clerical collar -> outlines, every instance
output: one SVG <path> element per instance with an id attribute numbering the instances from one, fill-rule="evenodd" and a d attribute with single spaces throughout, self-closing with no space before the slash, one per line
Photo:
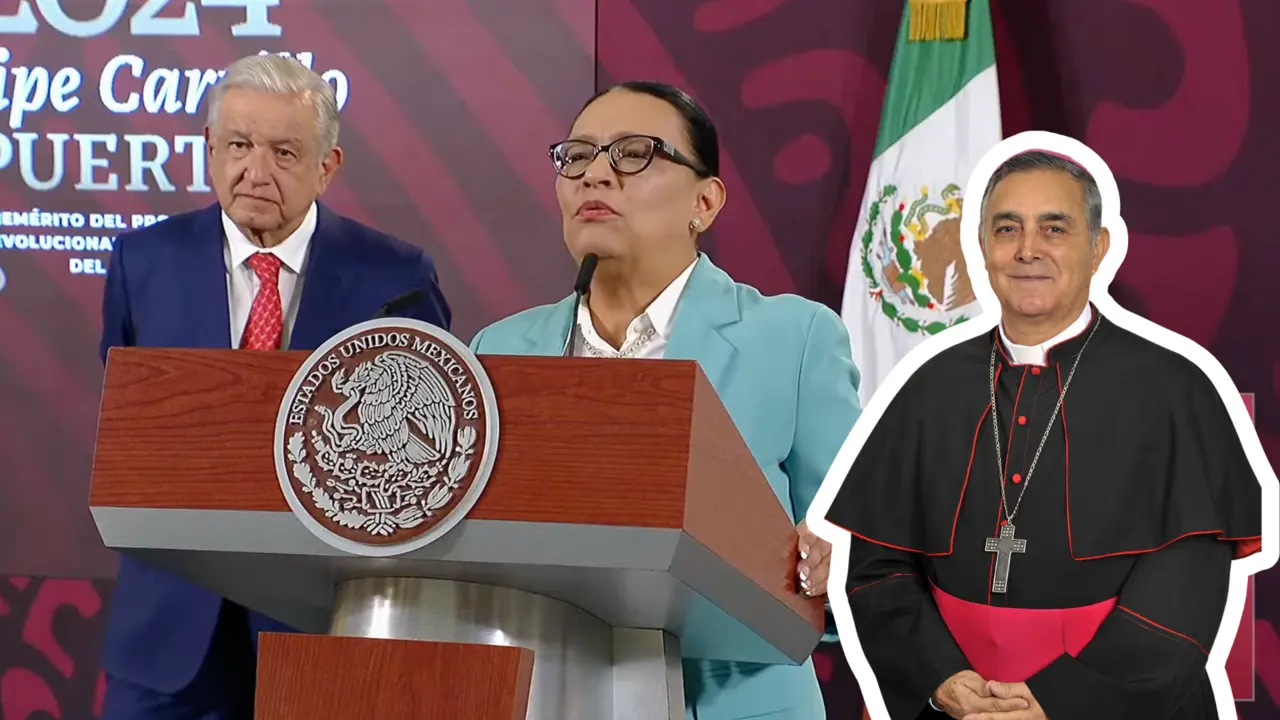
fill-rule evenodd
<path id="1" fill-rule="evenodd" d="M 1050 351 L 1072 339 L 1081 335 L 1089 325 L 1093 315 L 1092 306 L 1089 302 L 1081 314 L 1074 322 L 1061 332 L 1049 340 L 1038 345 L 1019 345 L 1011 342 L 1005 333 L 1002 322 L 999 327 L 999 331 L 1001 339 L 1010 361 L 1015 364 L 1034 365 L 1045 365 L 1047 356 Z"/>

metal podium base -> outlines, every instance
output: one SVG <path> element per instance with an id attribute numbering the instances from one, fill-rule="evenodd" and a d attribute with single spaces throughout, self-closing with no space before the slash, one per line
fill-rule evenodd
<path id="1" fill-rule="evenodd" d="M 349 580 L 338 585 L 329 635 L 468 643 L 524 647 L 535 651 L 527 720 L 683 720 L 686 716 L 679 640 L 665 631 L 613 628 L 584 611 L 559 600 L 507 588 L 457 581 L 403 578 Z"/>

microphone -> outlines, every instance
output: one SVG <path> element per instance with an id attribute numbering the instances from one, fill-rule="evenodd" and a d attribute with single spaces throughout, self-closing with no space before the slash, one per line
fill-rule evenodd
<path id="1" fill-rule="evenodd" d="M 574 286 L 574 291 L 580 298 L 588 292 L 598 261 L 598 256 L 594 253 L 588 253 L 583 259 Z"/>
<path id="2" fill-rule="evenodd" d="M 589 253 L 583 257 L 574 285 L 574 301 L 569 322 L 569 327 L 561 356 L 567 357 L 572 355 L 572 343 L 577 325 L 577 318 L 582 298 L 588 293 L 592 279 L 598 263 L 598 256 L 594 253 Z"/>
<path id="3" fill-rule="evenodd" d="M 388 301 L 373 315 L 371 319 L 381 319 L 395 315 L 414 305 L 420 300 L 423 293 L 421 289 L 416 288 L 393 298 Z"/>

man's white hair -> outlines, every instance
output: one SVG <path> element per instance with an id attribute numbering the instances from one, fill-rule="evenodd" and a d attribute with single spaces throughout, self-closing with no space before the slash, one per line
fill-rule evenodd
<path id="1" fill-rule="evenodd" d="M 313 107 L 315 113 L 317 136 L 321 158 L 338 145 L 339 121 L 336 94 L 332 86 L 319 75 L 296 60 L 272 54 L 243 57 L 228 66 L 224 75 L 211 91 L 208 109 L 207 123 L 212 129 L 217 121 L 220 102 L 226 91 L 236 88 L 255 91 L 297 96 Z"/>

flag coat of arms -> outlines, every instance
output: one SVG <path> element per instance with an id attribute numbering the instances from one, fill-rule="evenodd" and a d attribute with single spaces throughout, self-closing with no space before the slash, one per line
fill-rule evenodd
<path id="1" fill-rule="evenodd" d="M 968 276 L 960 241 L 960 216 L 966 182 L 983 154 L 1003 139 L 989 0 L 908 0 L 898 35 L 883 106 L 875 151 L 851 248 L 841 314 L 850 334 L 853 356 L 862 377 L 860 396 L 864 406 L 897 362 L 924 339 L 981 312 Z"/>

